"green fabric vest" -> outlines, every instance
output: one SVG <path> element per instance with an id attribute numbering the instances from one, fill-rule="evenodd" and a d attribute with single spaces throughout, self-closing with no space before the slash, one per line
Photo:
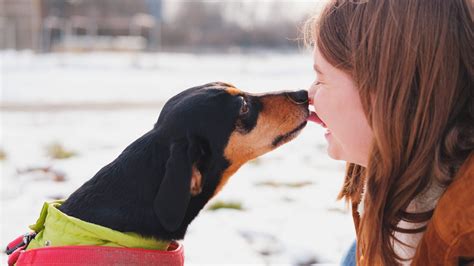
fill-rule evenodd
<path id="1" fill-rule="evenodd" d="M 157 250 L 167 250 L 169 243 L 168 241 L 162 241 L 151 238 L 145 238 L 136 233 L 128 232 L 119 232 L 106 227 L 83 221 L 74 217 L 66 215 L 57 208 L 65 201 L 55 201 L 44 203 L 40 216 L 35 224 L 29 227 L 37 233 L 36 237 L 29 243 L 27 250 L 37 248 L 48 246 L 67 246 L 86 245 L 116 247 L 139 248 Z"/>

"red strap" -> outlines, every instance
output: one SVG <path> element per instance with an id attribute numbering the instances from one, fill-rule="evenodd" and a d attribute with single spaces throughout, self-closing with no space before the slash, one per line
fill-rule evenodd
<path id="1" fill-rule="evenodd" d="M 8 256 L 8 265 L 10 266 L 15 265 L 21 253 L 25 248 L 27 246 L 23 246 L 23 247 L 18 248 L 12 253 Z"/>
<path id="2" fill-rule="evenodd" d="M 7 245 L 6 251 L 8 252 L 8 251 L 19 247 L 19 245 L 23 243 L 23 240 L 24 236 L 22 235 L 18 237 L 12 241 Z"/>
<path id="3" fill-rule="evenodd" d="M 184 250 L 183 245 L 173 241 L 167 251 L 163 251 L 135 248 L 122 248 L 112 247 L 90 246 L 70 246 L 48 247 L 33 249 L 27 251 L 19 250 L 19 256 L 16 262 L 16 266 L 33 265 L 37 265 L 41 266 L 52 265 L 58 266 L 63 265 L 73 265 L 77 266 L 96 265 L 152 265 L 161 265 L 180 266 L 184 265 Z M 10 265 L 10 256 L 9 261 Z"/>
<path id="4" fill-rule="evenodd" d="M 8 256 L 8 265 L 14 265 L 18 259 L 22 251 L 24 250 L 31 240 L 36 234 L 35 232 L 31 232 L 20 236 L 15 239 L 8 244 L 5 253 L 10 256 Z"/>

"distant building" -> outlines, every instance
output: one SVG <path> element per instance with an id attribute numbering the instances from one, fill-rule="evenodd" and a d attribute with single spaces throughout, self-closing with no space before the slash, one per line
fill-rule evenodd
<path id="1" fill-rule="evenodd" d="M 32 49 L 38 51 L 76 50 L 155 50 L 159 48 L 160 24 L 162 17 L 162 0 L 0 0 L 0 49 Z"/>
<path id="2" fill-rule="evenodd" d="M 34 35 L 39 31 L 38 13 L 39 9 L 34 0 L 0 0 L 0 47 L 10 49 L 30 49 L 37 46 L 37 36 Z"/>

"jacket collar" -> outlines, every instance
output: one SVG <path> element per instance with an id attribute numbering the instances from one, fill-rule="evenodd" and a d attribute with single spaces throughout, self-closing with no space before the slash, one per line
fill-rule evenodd
<path id="1" fill-rule="evenodd" d="M 146 238 L 136 233 L 130 232 L 119 232 L 103 226 L 87 222 L 81 220 L 63 213 L 57 208 L 65 201 L 55 201 L 51 202 L 45 202 L 41 211 L 40 216 L 35 224 L 29 227 L 38 234 L 30 243 L 26 249 L 38 248 L 48 246 L 64 246 L 87 245 L 116 247 L 139 248 L 157 250 L 167 250 L 170 241 L 163 241 L 152 238 Z"/>

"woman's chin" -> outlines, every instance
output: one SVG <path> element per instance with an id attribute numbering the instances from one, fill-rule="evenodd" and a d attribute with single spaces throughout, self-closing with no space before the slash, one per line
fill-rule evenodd
<path id="1" fill-rule="evenodd" d="M 333 135 L 331 131 L 327 130 L 326 134 L 325 132 L 325 137 L 328 144 L 327 151 L 328 156 L 333 159 L 336 160 L 342 160 L 347 161 L 347 160 L 349 156 L 346 155 L 348 155 L 344 150 L 342 145 L 338 138 L 337 138 Z"/>
<path id="2" fill-rule="evenodd" d="M 337 149 L 333 149 L 330 144 L 327 149 L 327 152 L 329 156 L 330 157 L 335 160 L 341 160 L 343 159 L 340 154 L 340 153 Z"/>

